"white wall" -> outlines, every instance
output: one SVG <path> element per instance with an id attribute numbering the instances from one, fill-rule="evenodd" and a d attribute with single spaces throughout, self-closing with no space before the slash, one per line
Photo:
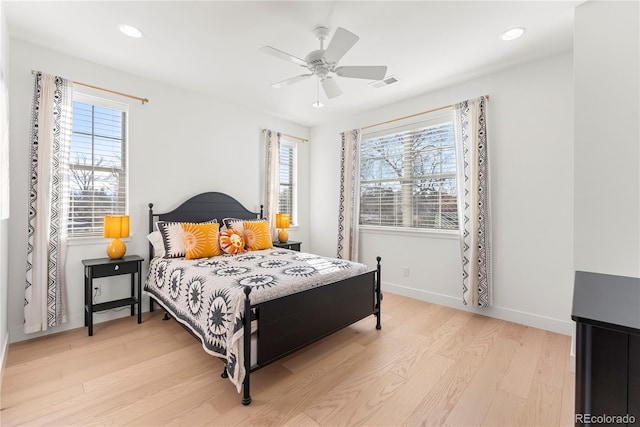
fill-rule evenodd
<path id="1" fill-rule="evenodd" d="M 639 24 L 640 6 L 638 2 L 595 2 L 585 3 L 576 8 L 574 31 L 575 148 L 574 152 L 575 170 L 575 265 L 577 270 L 636 277 L 640 277 L 640 133 L 639 88 L 640 74 L 639 62 L 640 42 Z"/>
<path id="2" fill-rule="evenodd" d="M 6 357 L 6 352 L 8 348 L 9 333 L 8 332 L 8 314 L 7 310 L 8 286 L 8 240 L 9 220 L 0 220 L 0 386 L 2 381 L 2 374 Z M 4 9 L 4 4 L 0 0 L 0 72 L 8 86 L 9 78 L 9 39 Z M 0 129 L 0 138 L 4 130 Z M 1 92 L 0 96 L 5 96 Z M 7 104 L 10 100 L 6 100 Z"/>
<path id="3" fill-rule="evenodd" d="M 340 132 L 436 108 L 481 95 L 490 94 L 488 109 L 488 131 L 490 158 L 493 224 L 494 307 L 479 312 L 484 314 L 566 334 L 571 334 L 572 324 L 570 318 L 573 277 L 573 126 L 572 58 L 568 53 L 498 72 L 488 76 L 418 96 L 412 99 L 311 129 L 311 156 L 314 160 L 311 166 L 311 251 L 325 255 L 336 255 Z M 383 290 L 463 309 L 461 301 L 461 266 L 458 236 L 377 233 L 368 231 L 361 233 L 360 260 L 373 267 L 377 254 L 382 257 Z M 403 277 L 403 266 L 410 267 L 410 277 Z"/>
<path id="4" fill-rule="evenodd" d="M 12 243 L 9 255 L 9 325 L 11 342 L 34 337 L 42 334 L 24 334 L 22 330 L 26 255 L 29 108 L 32 95 L 32 69 L 119 91 L 149 98 L 149 104 L 130 103 L 129 136 L 131 241 L 127 243 L 127 253 L 149 257 L 146 238 L 148 203 L 153 202 L 156 213 L 171 210 L 188 197 L 204 191 L 220 191 L 232 195 L 248 208 L 257 211 L 262 202 L 263 150 L 261 128 L 269 128 L 308 139 L 308 128 L 203 95 L 114 70 L 17 40 L 11 39 L 11 185 L 11 217 L 9 221 L 9 238 Z M 70 245 L 66 264 L 69 322 L 46 333 L 83 326 L 83 271 L 80 259 L 104 257 L 107 241 L 99 238 L 90 244 Z M 291 238 L 308 241 L 308 182 L 309 144 L 299 144 L 300 197 L 299 209 L 301 228 L 290 231 Z M 106 279 L 109 286 L 102 285 L 102 300 L 128 293 L 128 277 Z M 127 310 L 96 315 L 96 322 L 127 314 Z M 122 103 L 126 98 L 110 97 Z M 99 96 L 108 97 L 104 92 L 98 92 Z"/>

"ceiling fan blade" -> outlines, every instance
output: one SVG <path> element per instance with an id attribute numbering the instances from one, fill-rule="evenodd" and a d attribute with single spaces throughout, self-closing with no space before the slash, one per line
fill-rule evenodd
<path id="1" fill-rule="evenodd" d="M 336 64 L 359 39 L 359 37 L 343 28 L 338 27 L 325 52 L 324 53 L 324 58 L 327 63 Z"/>
<path id="2" fill-rule="evenodd" d="M 285 60 L 306 67 L 307 63 L 303 60 L 299 58 L 277 49 L 270 46 L 265 46 L 259 49 L 265 53 Z"/>
<path id="3" fill-rule="evenodd" d="M 387 66 L 340 66 L 334 70 L 337 75 L 342 77 L 355 78 L 367 79 L 374 80 L 381 80 L 386 76 Z"/>
<path id="4" fill-rule="evenodd" d="M 314 74 L 305 74 L 297 76 L 272 84 L 271 86 L 275 88 L 279 88 L 293 84 L 306 79 L 313 75 Z"/>
<path id="5" fill-rule="evenodd" d="M 322 86 L 327 98 L 331 99 L 335 97 L 340 96 L 342 92 L 335 80 L 331 77 L 327 77 L 321 81 Z"/>

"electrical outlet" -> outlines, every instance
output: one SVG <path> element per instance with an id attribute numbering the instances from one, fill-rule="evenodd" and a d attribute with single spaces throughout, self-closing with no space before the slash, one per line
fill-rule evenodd
<path id="1" fill-rule="evenodd" d="M 404 266 L 403 269 L 403 273 L 404 277 L 409 277 L 410 275 L 410 271 L 409 266 Z"/>
<path id="2" fill-rule="evenodd" d="M 101 294 L 101 286 L 98 284 L 94 284 L 93 286 L 94 292 L 94 296 L 100 296 Z"/>

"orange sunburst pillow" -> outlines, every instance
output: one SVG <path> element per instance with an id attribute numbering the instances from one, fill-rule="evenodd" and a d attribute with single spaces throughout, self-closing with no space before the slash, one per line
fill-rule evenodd
<path id="1" fill-rule="evenodd" d="M 234 229 L 227 228 L 220 232 L 220 246 L 225 253 L 232 254 L 236 254 L 244 252 L 244 248 L 245 244 L 242 232 Z"/>
<path id="2" fill-rule="evenodd" d="M 199 224 L 183 223 L 182 227 L 184 235 L 185 260 L 203 258 L 222 255 L 218 243 L 219 227 L 219 223 Z"/>
<path id="3" fill-rule="evenodd" d="M 246 247 L 249 251 L 273 248 L 272 242 L 269 222 L 265 221 L 248 221 L 243 223 L 243 231 Z"/>

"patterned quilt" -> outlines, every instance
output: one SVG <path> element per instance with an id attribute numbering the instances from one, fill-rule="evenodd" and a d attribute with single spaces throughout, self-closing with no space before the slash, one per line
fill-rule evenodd
<path id="1" fill-rule="evenodd" d="M 252 305 L 330 283 L 366 272 L 368 268 L 363 264 L 284 249 L 275 248 L 234 255 L 227 255 L 193 260 L 156 258 L 152 259 L 144 291 L 152 296 L 180 322 L 189 327 L 201 340 L 206 352 L 226 359 L 228 376 L 240 392 L 245 373 L 243 348 L 244 286 L 251 286 L 250 298 Z"/>

